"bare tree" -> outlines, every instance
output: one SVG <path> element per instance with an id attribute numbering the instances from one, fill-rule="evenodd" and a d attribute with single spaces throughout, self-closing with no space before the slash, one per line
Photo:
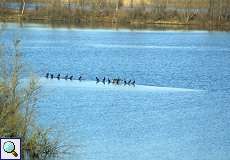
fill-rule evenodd
<path id="1" fill-rule="evenodd" d="M 82 12 L 85 8 L 85 4 L 84 0 L 79 0 L 80 11 L 81 10 Z"/>
<path id="2" fill-rule="evenodd" d="M 133 0 L 130 0 L 130 7 L 133 8 Z"/>
<path id="3" fill-rule="evenodd" d="M 21 16 L 25 15 L 24 14 L 26 2 L 25 0 L 21 0 L 21 8 L 20 6 L 21 10 Z"/>
<path id="4" fill-rule="evenodd" d="M 191 8 L 192 0 L 186 0 L 185 3 L 184 10 L 185 8 L 184 18 L 185 16 L 185 22 L 188 23 L 189 23 L 189 22 L 192 18 L 194 15 L 192 12 Z"/>
<path id="5" fill-rule="evenodd" d="M 5 2 L 5 0 L 3 0 L 0 2 L 0 6 L 1 10 L 0 8 L 0 14 L 4 14 Z"/>

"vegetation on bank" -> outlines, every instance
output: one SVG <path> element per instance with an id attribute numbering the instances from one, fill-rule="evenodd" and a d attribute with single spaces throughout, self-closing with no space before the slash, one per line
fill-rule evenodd
<path id="1" fill-rule="evenodd" d="M 203 26 L 216 25 L 225 25 L 230 26 L 230 0 L 202 0 L 204 1 L 196 0 L 125 0 L 54 0 L 9 0 L 11 1 L 17 2 L 21 5 L 18 10 L 7 9 L 5 0 L 0 3 L 1 8 L 0 13 L 2 20 L 13 19 L 18 19 L 27 21 L 34 20 L 40 20 L 52 23 L 57 21 L 65 23 L 75 24 L 84 23 L 91 23 L 100 22 L 116 24 L 157 24 L 190 25 L 190 24 Z M 28 9 L 26 6 L 30 3 L 38 4 L 33 8 Z"/>
<path id="2" fill-rule="evenodd" d="M 12 60 L 9 60 L 9 57 L 5 55 L 3 45 L 1 45 L 0 52 L 0 110 L 0 136 L 9 138 L 12 137 L 20 137 L 22 141 L 22 159 L 26 159 L 25 157 L 32 159 L 40 159 L 44 160 L 58 155 L 59 151 L 59 142 L 55 140 L 51 140 L 49 136 L 49 130 L 43 129 L 36 124 L 35 119 L 36 110 L 35 108 L 38 96 L 39 88 L 40 88 L 36 80 L 37 79 L 32 78 L 28 81 L 22 83 L 20 80 L 23 70 L 23 66 L 21 58 L 21 54 L 18 49 L 19 40 L 14 42 L 15 47 L 15 51 L 10 57 L 13 56 Z"/>

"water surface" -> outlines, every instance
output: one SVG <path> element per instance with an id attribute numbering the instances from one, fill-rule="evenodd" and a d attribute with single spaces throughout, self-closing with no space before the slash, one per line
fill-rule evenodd
<path id="1" fill-rule="evenodd" d="M 229 108 L 230 98 L 230 32 L 187 31 L 183 30 L 179 31 L 170 30 L 166 31 L 152 30 L 105 29 L 53 28 L 43 25 L 27 25 L 23 27 L 13 24 L 9 24 L 6 30 L 1 37 L 1 41 L 6 44 L 11 44 L 12 38 L 16 36 L 21 38 L 21 49 L 26 62 L 39 76 L 43 76 L 46 72 L 65 74 L 72 74 L 76 77 L 83 76 L 87 81 L 80 82 L 76 81 L 52 80 L 41 78 L 42 92 L 42 97 L 38 105 L 40 123 L 45 126 L 51 126 L 64 133 L 64 139 L 70 144 L 81 146 L 72 153 L 65 159 L 100 160 L 115 160 L 119 159 L 128 160 L 148 160 L 157 159 L 166 160 L 170 159 L 185 160 L 230 160 L 230 112 Z M 134 87 L 124 86 L 114 86 L 99 84 L 94 81 L 96 76 L 101 77 L 119 77 L 125 79 L 135 79 L 138 85 Z M 9 55 L 12 48 L 6 48 Z"/>

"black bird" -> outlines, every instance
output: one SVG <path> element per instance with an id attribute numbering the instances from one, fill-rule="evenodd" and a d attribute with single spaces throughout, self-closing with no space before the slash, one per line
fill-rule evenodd
<path id="1" fill-rule="evenodd" d="M 60 74 L 58 74 L 57 77 L 58 80 L 60 80 Z"/>
<path id="2" fill-rule="evenodd" d="M 48 79 L 49 77 L 49 72 L 48 74 L 47 72 L 45 77 Z"/>
<path id="3" fill-rule="evenodd" d="M 127 82 L 128 81 L 124 80 L 124 85 L 127 85 Z"/>
<path id="4" fill-rule="evenodd" d="M 112 83 L 111 82 L 111 81 L 108 77 L 108 84 Z"/>
<path id="5" fill-rule="evenodd" d="M 135 86 L 135 79 L 131 84 Z"/>
<path id="6" fill-rule="evenodd" d="M 72 81 L 73 80 L 73 76 L 71 76 L 68 78 Z"/>
<path id="7" fill-rule="evenodd" d="M 99 83 L 100 81 L 98 77 L 96 77 L 96 82 Z"/>
<path id="8" fill-rule="evenodd" d="M 105 83 L 105 78 L 106 80 L 105 76 L 102 81 L 103 83 L 104 85 Z"/>
<path id="9" fill-rule="evenodd" d="M 119 83 L 118 79 L 113 79 L 112 83 L 115 84 L 119 84 Z"/>
<path id="10" fill-rule="evenodd" d="M 120 79 L 118 78 L 116 82 L 117 85 L 119 85 Z"/>
<path id="11" fill-rule="evenodd" d="M 63 78 L 66 80 L 68 79 L 68 74 Z"/>
<path id="12" fill-rule="evenodd" d="M 78 79 L 80 82 L 82 80 L 82 76 L 81 75 Z"/>
<path id="13" fill-rule="evenodd" d="M 51 73 L 51 79 L 55 78 L 54 77 L 53 73 L 52 75 Z"/>
<path id="14" fill-rule="evenodd" d="M 131 81 L 130 79 L 128 82 L 128 85 L 130 85 Z"/>

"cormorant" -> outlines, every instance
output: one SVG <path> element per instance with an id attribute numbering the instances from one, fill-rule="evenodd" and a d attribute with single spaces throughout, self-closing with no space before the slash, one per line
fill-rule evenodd
<path id="1" fill-rule="evenodd" d="M 60 74 L 58 74 L 57 77 L 58 80 L 60 80 Z"/>
<path id="2" fill-rule="evenodd" d="M 49 72 L 48 74 L 47 72 L 45 77 L 48 79 L 49 77 Z"/>
<path id="3" fill-rule="evenodd" d="M 98 77 L 96 77 L 96 82 L 99 83 L 100 81 Z"/>
<path id="4" fill-rule="evenodd" d="M 120 80 L 119 77 L 116 81 L 116 84 L 119 85 Z"/>
<path id="5" fill-rule="evenodd" d="M 82 80 L 82 76 L 81 75 L 78 79 L 80 82 Z"/>
<path id="6" fill-rule="evenodd" d="M 113 79 L 112 83 L 115 84 L 119 84 L 119 79 Z"/>
<path id="7" fill-rule="evenodd" d="M 72 81 L 73 80 L 73 76 L 71 76 L 68 78 Z"/>
<path id="8" fill-rule="evenodd" d="M 128 82 L 128 85 L 130 85 L 131 81 L 130 79 Z"/>
<path id="9" fill-rule="evenodd" d="M 63 78 L 66 80 L 68 79 L 68 74 Z"/>
<path id="10" fill-rule="evenodd" d="M 135 86 L 135 79 L 131 84 Z"/>
<path id="11" fill-rule="evenodd" d="M 102 81 L 103 83 L 104 85 L 105 83 L 105 78 L 106 80 L 105 76 Z"/>
<path id="12" fill-rule="evenodd" d="M 53 73 L 52 75 L 51 73 L 51 79 L 55 78 L 54 77 Z"/>
<path id="13" fill-rule="evenodd" d="M 108 84 L 112 83 L 111 82 L 111 81 L 108 77 Z"/>
<path id="14" fill-rule="evenodd" d="M 124 80 L 124 85 L 127 85 L 127 82 L 128 81 Z"/>

